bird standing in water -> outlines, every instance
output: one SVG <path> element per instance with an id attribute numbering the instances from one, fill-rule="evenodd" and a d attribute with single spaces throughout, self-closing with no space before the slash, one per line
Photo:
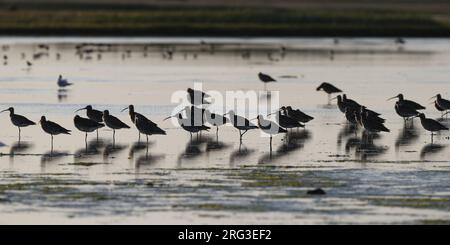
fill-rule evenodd
<path id="1" fill-rule="evenodd" d="M 78 115 L 77 114 L 74 118 L 74 124 L 77 129 L 83 132 L 85 132 L 85 140 L 86 150 L 87 148 L 87 136 L 88 132 L 92 132 L 101 128 L 105 126 L 103 123 L 100 123 L 90 119 L 81 117 Z"/>
<path id="2" fill-rule="evenodd" d="M 334 93 L 339 93 L 343 92 L 343 91 L 331 84 L 326 82 L 321 83 L 316 89 L 316 91 L 320 91 L 322 90 L 327 93 L 328 97 L 328 104 L 330 104 L 331 100 L 331 95 Z"/>
<path id="3" fill-rule="evenodd" d="M 258 74 L 258 78 L 264 83 L 264 88 L 265 92 L 267 89 L 266 87 L 267 83 L 272 82 L 278 82 L 275 79 L 270 76 L 270 75 L 259 72 Z"/>
<path id="4" fill-rule="evenodd" d="M 228 114 L 229 116 L 229 118 L 234 127 L 239 130 L 240 138 L 240 143 L 242 143 L 242 139 L 243 135 L 249 130 L 256 129 L 259 127 L 252 123 L 247 119 L 243 117 L 236 115 L 234 111 L 232 110 L 230 110 L 230 111 L 224 114 L 224 116 Z M 243 133 L 241 132 L 244 131 Z"/>
<path id="5" fill-rule="evenodd" d="M 210 112 L 209 110 L 205 110 L 205 117 L 207 122 L 213 126 L 217 127 L 216 128 L 216 138 L 218 141 L 218 134 L 219 126 L 221 126 L 229 122 L 228 118 L 218 114 Z"/>
<path id="6" fill-rule="evenodd" d="M 73 85 L 73 83 L 68 82 L 68 80 L 63 78 L 62 75 L 59 75 L 57 82 L 58 86 L 61 87 L 65 87 Z"/>
<path id="7" fill-rule="evenodd" d="M 424 113 L 420 113 L 415 117 L 419 117 L 422 125 L 424 129 L 431 132 L 431 141 L 433 144 L 433 138 L 434 132 L 437 132 L 443 130 L 449 130 L 449 128 L 443 125 L 437 121 L 426 117 Z"/>
<path id="8" fill-rule="evenodd" d="M 9 108 L 2 111 L 0 113 L 2 112 L 9 111 L 10 113 L 10 119 L 13 125 L 17 127 L 18 127 L 19 135 L 19 142 L 20 144 L 21 136 L 21 129 L 22 127 L 26 127 L 31 125 L 35 125 L 36 123 L 32 121 L 21 115 L 16 114 L 14 113 L 14 109 L 13 107 L 9 107 Z"/>
<path id="9" fill-rule="evenodd" d="M 133 105 L 129 105 L 129 106 L 122 109 L 122 112 L 126 110 L 129 110 L 130 120 L 131 118 L 132 123 L 136 125 L 136 122 L 137 118 L 141 118 L 145 120 L 141 120 L 141 122 L 145 121 L 146 124 L 151 124 L 155 126 L 156 126 L 156 123 L 153 122 L 149 119 L 143 115 L 139 113 L 135 112 L 134 107 Z M 140 142 L 140 134 L 141 134 L 140 130 L 138 130 L 139 134 L 138 138 L 138 142 Z"/>
<path id="10" fill-rule="evenodd" d="M 403 93 L 402 95 L 401 93 L 396 96 L 392 97 L 387 100 L 389 100 L 393 99 L 398 98 L 398 99 L 397 103 L 398 101 L 401 105 L 405 105 L 410 107 L 416 110 L 421 110 L 426 109 L 425 107 L 413 101 L 404 99 Z"/>
<path id="11" fill-rule="evenodd" d="M 279 125 L 272 121 L 264 119 L 262 115 L 258 115 L 257 117 L 258 123 L 258 127 L 265 133 L 270 135 L 270 152 L 272 152 L 272 136 L 280 133 L 287 133 L 287 130 L 283 128 Z"/>
<path id="12" fill-rule="evenodd" d="M 151 135 L 166 135 L 166 132 L 162 129 L 156 124 L 149 120 L 144 117 L 139 117 L 139 116 L 135 118 L 135 124 L 139 132 L 146 135 L 147 148 L 148 146 L 148 136 Z"/>
<path id="13" fill-rule="evenodd" d="M 450 101 L 442 98 L 443 97 L 439 94 L 437 94 L 437 95 L 430 98 L 430 99 L 435 98 L 436 98 L 435 103 L 435 107 L 439 110 L 440 108 L 440 111 L 444 111 L 444 115 L 447 110 L 450 110 Z"/>
<path id="14" fill-rule="evenodd" d="M 112 129 L 113 129 L 113 145 L 115 145 L 115 130 L 126 128 L 130 128 L 129 126 L 116 117 L 110 115 L 108 110 L 105 110 L 103 113 L 103 120 L 106 125 L 107 126 Z"/>
<path id="15" fill-rule="evenodd" d="M 51 152 L 53 152 L 53 136 L 56 135 L 62 134 L 66 134 L 70 135 L 71 130 L 69 130 L 54 122 L 48 120 L 47 121 L 45 116 L 42 116 L 39 122 L 40 122 L 43 131 L 51 135 Z"/>
<path id="16" fill-rule="evenodd" d="M 86 107 L 77 110 L 74 112 L 77 112 L 81 110 L 86 110 L 86 114 L 88 118 L 98 123 L 102 123 L 103 121 L 103 112 L 98 110 L 93 109 L 91 105 L 87 105 Z M 96 130 L 97 136 L 97 142 L 98 140 L 98 129 Z"/>
<path id="17" fill-rule="evenodd" d="M 197 133 L 197 139 L 200 131 L 207 131 L 211 128 L 207 126 L 202 124 L 203 125 L 199 125 L 193 124 L 191 118 L 183 118 L 183 115 L 180 113 L 175 114 L 177 115 L 170 116 L 164 119 L 165 120 L 170 119 L 168 118 L 176 117 L 178 121 L 178 123 L 184 130 L 189 132 L 191 140 L 192 140 L 192 133 Z"/>

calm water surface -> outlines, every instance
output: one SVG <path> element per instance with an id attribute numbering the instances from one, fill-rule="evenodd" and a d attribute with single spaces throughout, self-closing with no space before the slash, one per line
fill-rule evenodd
<path id="1" fill-rule="evenodd" d="M 427 106 L 427 117 L 439 118 L 440 114 L 429 102 L 429 98 L 437 93 L 450 98 L 450 39 L 407 39 L 405 45 L 399 46 L 391 39 L 340 39 L 337 44 L 331 39 L 206 39 L 202 39 L 48 38 L 1 38 L 0 43 L 0 110 L 14 105 L 17 113 L 36 121 L 43 115 L 74 131 L 71 136 L 55 136 L 54 154 L 50 154 L 50 137 L 42 132 L 40 126 L 24 128 L 20 145 L 16 129 L 11 125 L 7 113 L 0 114 L 0 224 L 28 223 L 99 224 L 134 223 L 151 224 L 287 224 L 382 223 L 448 223 L 450 219 L 450 153 L 448 132 L 437 135 L 433 144 L 418 120 L 407 128 L 393 109 L 394 101 L 385 101 L 401 91 L 405 96 Z M 261 71 L 278 78 L 279 82 L 270 84 L 269 88 L 280 93 L 280 104 L 296 107 L 315 117 L 306 128 L 290 134 L 288 140 L 281 135 L 274 138 L 272 157 L 269 152 L 269 140 L 257 131 L 249 132 L 244 136 L 243 144 L 239 145 L 238 132 L 230 126 L 220 128 L 218 141 L 213 132 L 203 134 L 200 139 L 191 141 L 188 133 L 164 119 L 177 104 L 171 102 L 173 92 L 191 87 L 201 81 L 204 90 L 229 91 L 240 90 L 247 91 L 264 89 L 255 74 Z M 168 136 L 152 136 L 148 147 L 137 142 L 138 135 L 135 128 L 116 131 L 116 146 L 112 146 L 112 130 L 100 129 L 100 140 L 96 141 L 94 134 L 90 135 L 87 154 L 84 142 L 84 135 L 73 127 L 74 111 L 88 104 L 100 109 L 109 109 L 112 114 L 131 124 L 128 114 L 120 110 L 129 104 L 134 104 L 137 111 L 146 115 L 167 131 Z M 372 143 L 363 143 L 364 132 L 349 130 L 344 117 L 334 105 L 327 105 L 327 95 L 314 89 L 325 80 L 341 88 L 353 99 L 383 114 L 391 133 L 380 134 Z M 58 89 L 55 82 L 60 73 L 76 85 L 64 90 Z M 306 195 L 306 191 L 320 187 L 328 193 L 320 197 Z M 76 46 L 85 43 L 103 44 L 83 46 L 83 54 L 77 53 Z M 26 60 L 34 64 L 27 68 Z"/>

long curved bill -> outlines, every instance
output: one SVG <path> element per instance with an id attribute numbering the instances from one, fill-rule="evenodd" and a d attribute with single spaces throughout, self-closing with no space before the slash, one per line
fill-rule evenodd
<path id="1" fill-rule="evenodd" d="M 397 96 L 393 96 L 395 97 L 388 98 L 387 101 L 397 98 L 399 97 Z"/>
<path id="2" fill-rule="evenodd" d="M 125 108 L 120 111 L 122 112 L 129 109 L 130 108 L 126 107 Z"/>
<path id="3" fill-rule="evenodd" d="M 436 98 L 438 96 L 432 96 L 434 97 L 429 98 L 429 100 Z"/>
<path id="4" fill-rule="evenodd" d="M 82 108 L 81 108 L 75 111 L 76 112 L 83 110 L 87 109 L 86 108 L 86 107 Z"/>
<path id="5" fill-rule="evenodd" d="M 444 116 L 450 113 L 450 111 L 448 111 L 441 116 Z"/>
<path id="6" fill-rule="evenodd" d="M 170 116 L 163 119 L 163 121 L 165 121 L 173 117 L 175 117 L 175 115 Z"/>
<path id="7" fill-rule="evenodd" d="M 7 109 L 0 111 L 0 113 L 7 111 L 10 111 Z"/>
<path id="8" fill-rule="evenodd" d="M 337 99 L 337 96 L 332 98 L 331 97 L 330 101 L 333 100 Z"/>

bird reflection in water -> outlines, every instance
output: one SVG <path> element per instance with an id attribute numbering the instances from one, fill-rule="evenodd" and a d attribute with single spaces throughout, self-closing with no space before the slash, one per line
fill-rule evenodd
<path id="1" fill-rule="evenodd" d="M 446 145 L 438 144 L 434 143 L 430 143 L 428 144 L 427 144 L 421 149 L 420 154 L 420 158 L 421 160 L 425 160 L 427 156 L 433 155 L 440 152 L 446 148 L 448 146 Z"/>
<path id="2" fill-rule="evenodd" d="M 259 164 L 276 161 L 275 160 L 287 155 L 290 153 L 300 149 L 304 147 L 305 143 L 306 143 L 311 140 L 312 136 L 311 132 L 308 130 L 302 130 L 298 132 L 296 131 L 291 131 L 287 133 L 284 139 L 284 143 L 279 146 L 275 152 L 275 154 L 267 153 L 262 156 L 258 161 Z"/>
<path id="3" fill-rule="evenodd" d="M 115 154 L 116 154 L 126 149 L 126 147 L 125 145 L 115 144 L 114 142 L 107 145 L 106 146 L 103 152 L 103 156 L 104 160 L 105 160 L 112 157 L 113 158 Z"/>
<path id="4" fill-rule="evenodd" d="M 33 147 L 33 144 L 29 142 L 19 141 L 17 141 L 13 143 L 10 148 L 10 157 L 14 157 L 14 155 L 18 154 L 22 154 Z"/>
<path id="5" fill-rule="evenodd" d="M 256 150 L 247 148 L 246 146 L 242 144 L 242 141 L 239 145 L 239 148 L 236 150 L 231 152 L 230 157 L 230 161 L 229 159 L 230 166 L 234 166 L 236 162 L 240 160 L 241 161 L 243 160 L 250 155 L 255 152 L 255 151 Z"/>
<path id="6" fill-rule="evenodd" d="M 206 143 L 212 139 L 209 137 L 204 136 L 200 136 L 195 139 L 190 139 L 186 145 L 185 151 L 181 153 L 178 157 L 178 159 L 177 164 L 180 165 L 182 160 L 185 159 L 191 159 L 195 158 L 199 156 L 203 153 L 202 149 L 204 144 L 208 144 Z"/>
<path id="7" fill-rule="evenodd" d="M 407 126 L 405 123 L 403 127 L 397 137 L 395 142 L 395 146 L 396 152 L 399 152 L 401 146 L 408 146 L 412 145 L 414 141 L 416 141 L 419 137 L 418 129 L 413 125 L 411 126 Z"/>
<path id="8" fill-rule="evenodd" d="M 57 92 L 58 102 L 60 103 L 66 101 L 68 97 L 70 90 L 65 88 L 60 88 L 60 90 L 59 88 Z"/>
<path id="9" fill-rule="evenodd" d="M 41 171 L 44 172 L 45 172 L 47 164 L 54 163 L 60 161 L 65 157 L 70 155 L 68 152 L 64 151 L 60 151 L 50 150 L 52 151 L 48 151 L 41 155 Z"/>
<path id="10" fill-rule="evenodd" d="M 75 151 L 74 156 L 75 159 L 79 159 L 88 158 L 100 155 L 102 153 L 101 150 L 105 145 L 105 142 L 101 139 L 93 139 L 88 142 L 86 146 Z"/>
<path id="11" fill-rule="evenodd" d="M 374 144 L 374 139 L 376 139 L 381 138 L 379 134 L 370 133 L 365 130 L 364 129 L 362 136 L 360 145 L 356 147 L 356 152 L 355 156 L 360 160 L 365 161 L 369 158 L 375 158 L 382 155 L 383 154 L 387 151 L 388 147 L 386 146 L 381 146 Z"/>
<path id="12" fill-rule="evenodd" d="M 134 142 L 130 148 L 129 153 L 129 159 L 134 159 L 134 156 L 138 153 L 144 150 L 147 150 L 148 153 L 148 148 L 153 144 L 152 142 L 146 143 L 148 142 L 141 142 L 137 141 L 139 142 Z"/>
<path id="13" fill-rule="evenodd" d="M 343 139 L 350 136 L 357 136 L 358 129 L 356 125 L 350 124 L 345 124 L 340 130 L 337 137 L 337 145 L 339 149 L 340 149 Z"/>

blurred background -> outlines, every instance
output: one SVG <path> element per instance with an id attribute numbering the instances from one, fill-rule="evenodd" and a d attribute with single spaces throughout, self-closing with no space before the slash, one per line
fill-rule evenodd
<path id="1" fill-rule="evenodd" d="M 380 0 L 376 1 L 354 0 L 254 0 L 239 1 L 235 0 L 36 0 L 0 0 L 0 35 L 52 35 L 107 36 L 237 36 L 241 37 L 266 36 L 372 36 L 395 37 L 399 36 L 422 37 L 450 37 L 450 0 Z"/>

